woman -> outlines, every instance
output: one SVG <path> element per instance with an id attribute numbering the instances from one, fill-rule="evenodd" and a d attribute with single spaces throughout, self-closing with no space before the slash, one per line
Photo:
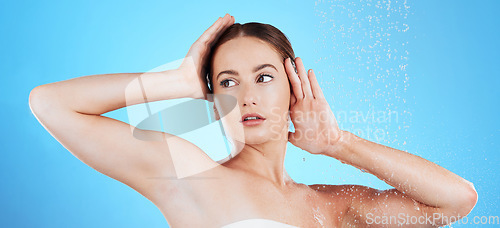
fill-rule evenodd
<path id="1" fill-rule="evenodd" d="M 443 226 L 469 214 L 477 200 L 477 193 L 471 183 L 443 168 L 420 157 L 362 139 L 349 132 L 340 130 L 333 114 L 322 93 L 313 70 L 306 71 L 300 58 L 296 58 L 286 37 L 274 27 L 258 23 L 234 24 L 234 17 L 226 14 L 205 31 L 191 47 L 179 68 L 162 72 L 94 75 L 38 86 L 30 93 L 30 106 L 35 116 L 51 134 L 79 159 L 96 170 L 129 186 L 148 198 L 161 210 L 171 227 L 241 227 L 245 226 L 294 227 L 350 227 L 407 225 L 412 226 Z M 227 136 L 233 144 L 232 158 L 220 164 L 210 159 L 200 148 L 185 140 L 167 133 L 136 129 L 133 136 L 128 124 L 100 115 L 110 111 L 136 104 L 184 97 L 214 100 L 217 119 L 222 121 Z M 395 188 L 384 191 L 358 185 L 306 185 L 294 182 L 283 167 L 288 140 L 294 145 L 313 154 L 329 156 L 373 174 Z M 294 124 L 295 133 L 288 133 L 289 120 Z M 145 137 L 153 138 L 158 140 L 140 140 Z M 230 98 L 237 102 L 233 105 Z"/>

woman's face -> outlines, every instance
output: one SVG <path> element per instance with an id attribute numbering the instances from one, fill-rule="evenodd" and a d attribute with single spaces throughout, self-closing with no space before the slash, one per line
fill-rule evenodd
<path id="1" fill-rule="evenodd" d="M 254 37 L 239 37 L 226 42 L 218 47 L 213 57 L 213 74 L 212 79 L 215 98 L 215 106 L 222 121 L 227 136 L 234 140 L 248 144 L 259 144 L 271 140 L 286 140 L 289 124 L 287 119 L 290 102 L 290 88 L 288 78 L 284 66 L 284 60 L 269 44 Z M 259 125 L 247 126 L 241 122 L 243 115 L 256 112 L 265 118 Z"/>

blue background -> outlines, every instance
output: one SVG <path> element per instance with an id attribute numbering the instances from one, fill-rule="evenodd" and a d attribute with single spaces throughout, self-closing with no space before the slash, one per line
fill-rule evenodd
<path id="1" fill-rule="evenodd" d="M 0 144 L 2 158 L 0 162 L 1 200 L 0 227 L 165 227 L 167 223 L 160 212 L 152 203 L 129 187 L 92 169 L 73 156 L 44 129 L 31 113 L 28 104 L 29 93 L 35 86 L 86 75 L 125 72 L 143 72 L 184 57 L 191 44 L 219 17 L 228 12 L 240 23 L 254 21 L 272 24 L 281 30 L 291 39 L 296 55 L 302 57 L 306 66 L 315 70 L 325 94 L 342 128 L 380 143 L 416 154 L 436 163 L 474 183 L 480 199 L 470 216 L 500 216 L 499 133 L 499 60 L 498 1 L 380 1 L 275 1 L 178 2 L 158 1 L 21 1 L 5 0 L 0 3 L 0 28 L 1 34 L 0 69 L 4 82 L 0 86 L 3 127 Z M 297 182 L 338 184 L 353 183 L 384 189 L 391 187 L 373 176 L 324 156 L 313 156 L 289 144 L 286 163 L 287 170 Z M 351 117 L 356 112 L 366 115 L 372 111 L 383 113 L 397 113 L 397 118 L 390 121 L 359 120 Z M 118 110 L 106 115 L 127 121 L 127 111 Z M 366 127 L 379 130 L 380 135 L 370 134 Z"/>

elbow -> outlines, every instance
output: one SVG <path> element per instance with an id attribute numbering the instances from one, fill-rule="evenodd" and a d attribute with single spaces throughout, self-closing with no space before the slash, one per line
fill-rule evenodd
<path id="1" fill-rule="evenodd" d="M 30 108 L 31 112 L 36 115 L 40 106 L 39 104 L 41 99 L 41 95 L 43 88 L 43 86 L 38 86 L 36 87 L 30 91 L 28 103 Z"/>
<path id="2" fill-rule="evenodd" d="M 472 183 L 468 181 L 465 181 L 466 183 L 464 188 L 461 194 L 455 203 L 456 203 L 453 211 L 456 216 L 463 217 L 467 216 L 472 210 L 475 206 L 477 202 L 478 198 L 478 195 Z"/>
<path id="3" fill-rule="evenodd" d="M 443 208 L 440 211 L 441 216 L 439 220 L 435 225 L 440 227 L 442 226 L 449 225 L 463 218 L 469 214 L 476 205 L 478 199 L 478 195 L 472 183 L 467 181 L 465 187 L 463 191 L 454 202 L 452 207 L 451 204 L 449 207 Z M 454 218 L 449 220 L 448 218 Z"/>
<path id="4" fill-rule="evenodd" d="M 51 100 L 48 95 L 49 95 L 48 92 L 47 88 L 43 85 L 36 87 L 30 91 L 28 103 L 30 109 L 32 113 L 36 116 L 41 113 L 48 109 L 50 105 L 49 101 Z"/>
<path id="5" fill-rule="evenodd" d="M 464 194 L 464 201 L 462 210 L 460 214 L 460 216 L 465 216 L 470 213 L 475 206 L 477 202 L 478 198 L 478 195 L 476 190 L 474 186 L 471 182 L 467 181 L 467 189 Z"/>

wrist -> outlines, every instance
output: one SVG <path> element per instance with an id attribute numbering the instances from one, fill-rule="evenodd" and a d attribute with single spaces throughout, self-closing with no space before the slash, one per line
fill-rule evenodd
<path id="1" fill-rule="evenodd" d="M 326 151 L 325 150 L 323 154 L 334 158 L 340 160 L 346 160 L 342 157 L 344 157 L 347 151 L 348 154 L 350 143 L 354 135 L 348 131 L 340 130 L 338 135 L 332 136 L 332 138 L 330 141 Z"/>
<path id="2" fill-rule="evenodd" d="M 170 88 L 171 90 L 176 92 L 175 96 L 171 97 L 172 98 L 194 98 L 195 94 L 193 90 L 193 84 L 189 82 L 186 78 L 186 73 L 183 69 L 177 68 L 179 69 L 174 69 L 168 70 L 161 72 L 161 75 L 164 80 L 163 79 L 162 85 L 164 85 L 163 88 Z"/>
<path id="3" fill-rule="evenodd" d="M 204 83 L 204 79 L 200 78 L 192 66 L 185 67 L 185 66 L 174 70 L 177 76 L 180 87 L 184 91 L 183 96 L 184 97 L 196 99 L 205 99 L 205 95 L 208 91 L 208 87 Z"/>

